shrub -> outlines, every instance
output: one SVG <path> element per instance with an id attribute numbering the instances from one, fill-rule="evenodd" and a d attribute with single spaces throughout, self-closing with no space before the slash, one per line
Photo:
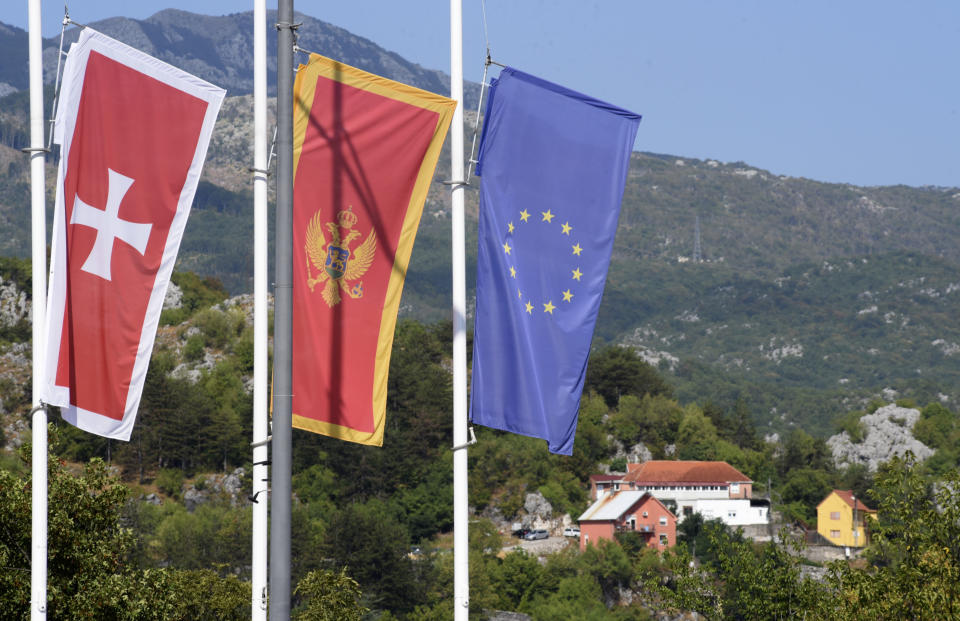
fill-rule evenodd
<path id="1" fill-rule="evenodd" d="M 155 480 L 156 485 L 159 490 L 172 498 L 179 499 L 181 495 L 184 476 L 183 472 L 178 469 L 161 469 Z"/>
<path id="2" fill-rule="evenodd" d="M 199 334 L 195 334 L 188 338 L 183 350 L 183 355 L 186 360 L 193 362 L 197 361 L 203 358 L 204 354 L 205 342 L 203 335 Z"/>

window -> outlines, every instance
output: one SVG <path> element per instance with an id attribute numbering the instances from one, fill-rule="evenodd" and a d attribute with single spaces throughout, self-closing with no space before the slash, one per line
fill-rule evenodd
<path id="1" fill-rule="evenodd" d="M 665 516 L 661 516 L 659 519 L 659 523 L 662 525 L 666 525 L 667 523 L 667 517 Z"/>
<path id="2" fill-rule="evenodd" d="M 620 484 L 618 483 L 614 483 L 613 486 L 614 487 L 614 491 L 619 491 L 620 487 Z"/>
<path id="3" fill-rule="evenodd" d="M 840 512 L 838 511 L 833 511 L 835 512 L 831 512 L 830 517 L 831 520 L 839 520 L 840 518 Z"/>
<path id="4" fill-rule="evenodd" d="M 682 508 L 682 512 L 684 516 L 688 516 L 692 515 L 693 511 L 693 510 L 692 506 L 683 506 Z"/>
<path id="5" fill-rule="evenodd" d="M 661 546 L 667 546 L 668 544 L 668 536 L 665 534 L 660 534 L 659 537 L 659 542 Z"/>
<path id="6" fill-rule="evenodd" d="M 830 536 L 833 538 L 839 538 L 840 536 L 840 531 L 838 530 L 831 530 L 830 532 Z"/>
<path id="7" fill-rule="evenodd" d="M 645 518 L 648 517 L 648 513 L 647 511 L 643 511 L 641 516 Z"/>
<path id="8" fill-rule="evenodd" d="M 735 510 L 728 510 L 727 514 L 728 518 L 736 518 L 736 516 L 737 514 Z"/>
<path id="9" fill-rule="evenodd" d="M 739 483 L 731 483 L 730 488 L 730 492 L 733 494 L 738 494 L 739 492 Z"/>

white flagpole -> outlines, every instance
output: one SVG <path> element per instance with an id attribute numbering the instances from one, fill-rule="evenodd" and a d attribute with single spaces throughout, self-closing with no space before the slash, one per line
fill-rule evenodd
<path id="1" fill-rule="evenodd" d="M 30 137 L 32 241 L 32 400 L 35 406 L 40 406 L 39 398 L 43 364 L 43 333 L 46 303 L 46 238 L 44 169 L 45 165 L 42 62 L 41 0 L 29 0 L 29 37 Z M 46 620 L 47 588 L 47 512 L 48 508 L 47 455 L 47 416 L 44 407 L 33 407 L 31 572 L 31 620 Z"/>
<path id="2" fill-rule="evenodd" d="M 267 269 L 268 234 L 267 211 L 267 126 L 266 103 L 267 98 L 266 37 L 266 0 L 254 0 L 254 228 L 254 361 L 253 450 L 252 565 L 251 576 L 252 604 L 252 621 L 267 621 L 268 489 L 268 470 L 267 353 L 268 348 Z"/>
<path id="3" fill-rule="evenodd" d="M 451 48 L 451 98 L 457 102 L 451 125 L 452 275 L 453 353 L 453 429 L 454 543 L 454 621 L 467 621 L 469 612 L 468 505 L 467 450 L 467 424 L 465 282 L 464 174 L 463 141 L 462 9 L 462 0 L 450 0 Z"/>

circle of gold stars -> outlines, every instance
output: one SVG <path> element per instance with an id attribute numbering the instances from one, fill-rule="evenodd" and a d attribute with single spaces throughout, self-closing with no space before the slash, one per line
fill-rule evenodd
<path id="1" fill-rule="evenodd" d="M 572 289 L 580 282 L 583 274 L 578 264 L 570 273 L 571 284 L 565 289 L 557 292 L 560 306 L 554 304 L 553 298 L 535 303 L 517 287 L 517 297 L 521 304 L 523 311 L 530 315 L 541 308 L 543 314 L 554 315 L 554 311 L 560 309 L 563 304 L 572 304 L 575 294 Z M 525 224 L 531 224 L 531 214 L 526 208 L 519 212 L 519 222 L 511 221 L 507 223 L 507 232 L 508 238 L 502 245 L 503 251 L 511 261 L 515 261 L 509 237 L 515 233 L 518 226 Z M 570 238 L 574 228 L 568 221 L 553 223 L 555 216 L 550 209 L 541 212 L 541 224 L 553 225 L 560 224 L 560 234 Z M 583 257 L 583 249 L 578 241 L 570 245 L 571 256 Z M 509 274 L 512 279 L 517 279 L 518 269 L 515 262 L 510 264 Z"/>

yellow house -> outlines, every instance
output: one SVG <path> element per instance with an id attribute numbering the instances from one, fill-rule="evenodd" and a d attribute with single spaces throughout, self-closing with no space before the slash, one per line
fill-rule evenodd
<path id="1" fill-rule="evenodd" d="M 869 542 L 869 523 L 866 522 L 867 518 L 876 519 L 876 511 L 867 507 L 848 490 L 833 490 L 827 496 L 817 507 L 817 515 L 818 533 L 834 545 L 859 548 L 865 547 Z"/>

